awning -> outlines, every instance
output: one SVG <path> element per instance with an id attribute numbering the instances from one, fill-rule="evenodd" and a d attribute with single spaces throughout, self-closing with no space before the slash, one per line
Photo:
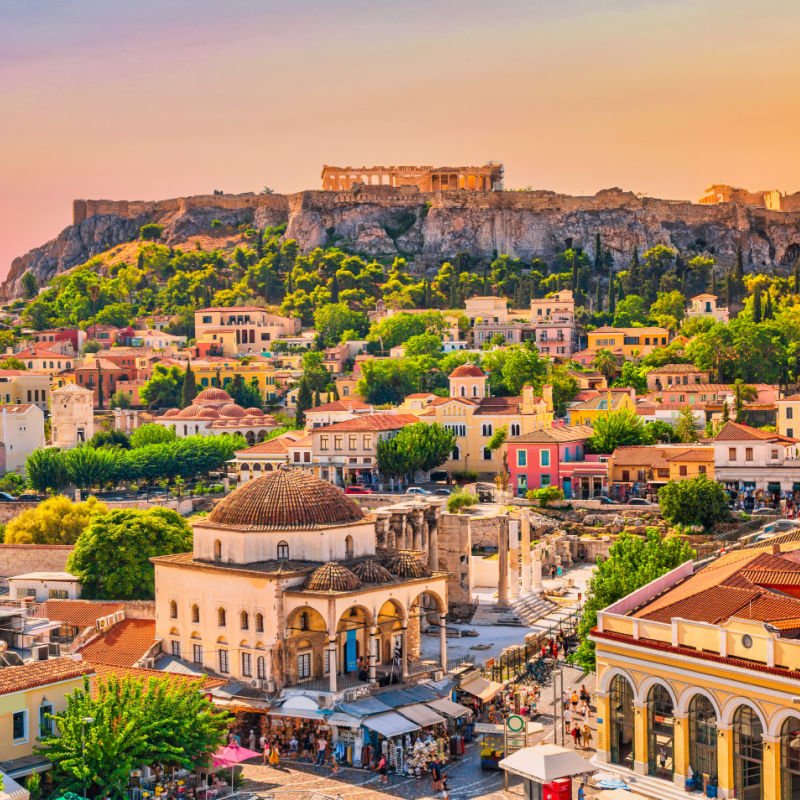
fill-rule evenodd
<path id="1" fill-rule="evenodd" d="M 2 790 L 0 790 L 0 800 L 28 800 L 29 796 L 29 792 L 19 784 L 7 775 L 2 775 Z"/>
<path id="2" fill-rule="evenodd" d="M 362 720 L 347 713 L 337 711 L 332 714 L 327 715 L 326 722 L 331 725 L 353 729 L 357 729 L 362 725 Z"/>
<path id="3" fill-rule="evenodd" d="M 345 702 L 338 704 L 342 711 L 357 717 L 362 717 L 385 712 L 392 710 L 390 706 L 375 697 L 368 696 L 352 702 Z"/>
<path id="4" fill-rule="evenodd" d="M 454 702 L 448 698 L 442 698 L 437 700 L 427 702 L 426 704 L 435 710 L 452 718 L 459 718 L 468 715 L 471 711 L 465 706 Z"/>
<path id="5" fill-rule="evenodd" d="M 548 783 L 560 778 L 575 776 L 596 771 L 596 767 L 570 749 L 553 744 L 541 744 L 531 747 L 525 747 L 513 753 L 499 762 L 499 766 L 506 771 L 519 776 L 542 783 Z"/>
<path id="6" fill-rule="evenodd" d="M 366 718 L 362 723 L 365 727 L 378 733 L 386 738 L 394 737 L 419 730 L 419 726 L 415 724 L 403 716 L 395 712 L 391 711 L 385 713 L 379 714 Z"/>
<path id="7" fill-rule="evenodd" d="M 290 695 L 281 704 L 270 709 L 269 716 L 323 720 L 327 715 L 321 711 L 317 702 L 312 698 L 305 695 Z"/>
<path id="8" fill-rule="evenodd" d="M 503 685 L 476 675 L 460 686 L 460 689 L 478 698 L 483 702 L 491 701 L 503 688 Z"/>
<path id="9" fill-rule="evenodd" d="M 416 723 L 420 726 L 423 727 L 446 723 L 446 718 L 440 715 L 423 703 L 416 704 L 402 707 L 398 709 L 399 713 Z"/>

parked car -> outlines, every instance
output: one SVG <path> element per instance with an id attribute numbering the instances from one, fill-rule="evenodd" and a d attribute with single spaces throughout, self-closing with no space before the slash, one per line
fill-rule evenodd
<path id="1" fill-rule="evenodd" d="M 430 495 L 431 493 L 430 491 L 419 487 L 412 486 L 407 488 L 405 492 L 406 495 L 415 495 L 419 496 L 426 495 Z"/>
<path id="2" fill-rule="evenodd" d="M 344 493 L 348 495 L 367 495 L 374 494 L 373 490 L 369 488 L 357 485 L 353 485 L 345 487 Z"/>
<path id="3" fill-rule="evenodd" d="M 13 502 L 18 500 L 17 496 L 12 495 L 8 492 L 0 491 L 0 502 Z"/>
<path id="4" fill-rule="evenodd" d="M 766 534 L 789 531 L 800 527 L 800 520 L 792 519 L 778 519 L 763 526 L 762 531 Z"/>
<path id="5" fill-rule="evenodd" d="M 433 495 L 446 496 L 450 496 L 453 492 L 448 488 L 438 488 L 433 491 Z"/>
<path id="6" fill-rule="evenodd" d="M 646 506 L 654 505 L 653 502 L 645 498 L 641 498 L 635 497 L 637 498 L 630 498 L 627 502 L 628 505 L 637 505 L 641 506 L 648 505 Z"/>
<path id="7" fill-rule="evenodd" d="M 603 505 L 619 505 L 618 501 L 616 501 L 607 496 L 603 495 L 598 495 L 592 499 L 599 501 Z"/>

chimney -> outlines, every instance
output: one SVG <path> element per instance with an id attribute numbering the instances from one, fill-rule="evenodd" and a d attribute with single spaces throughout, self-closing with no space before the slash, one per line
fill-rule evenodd
<path id="1" fill-rule="evenodd" d="M 534 411 L 534 400 L 535 398 L 533 385 L 526 384 L 522 387 L 522 391 L 521 414 L 532 414 Z"/>
<path id="2" fill-rule="evenodd" d="M 771 554 L 774 556 L 779 556 L 781 553 L 781 547 L 780 543 L 776 542 L 773 542 L 772 547 Z"/>
<path id="3" fill-rule="evenodd" d="M 542 396 L 545 402 L 547 411 L 552 414 L 554 408 L 553 403 L 553 389 L 552 385 L 548 384 L 544 384 L 542 388 Z"/>

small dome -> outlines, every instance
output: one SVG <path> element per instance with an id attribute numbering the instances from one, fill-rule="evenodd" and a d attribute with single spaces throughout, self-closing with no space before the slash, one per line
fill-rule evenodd
<path id="1" fill-rule="evenodd" d="M 394 579 L 390 572 L 376 560 L 370 559 L 355 564 L 352 568 L 353 574 L 364 583 L 371 584 L 379 584 L 393 582 Z"/>
<path id="2" fill-rule="evenodd" d="M 283 530 L 292 529 L 307 530 L 325 526 L 344 525 L 361 522 L 365 516 L 359 505 L 330 483 L 319 478 L 304 470 L 285 467 L 253 480 L 249 481 L 219 502 L 207 518 L 208 525 L 254 531 Z"/>
<path id="3" fill-rule="evenodd" d="M 352 591 L 361 588 L 361 582 L 352 571 L 336 562 L 329 562 L 315 569 L 306 581 L 304 588 L 315 591 Z"/>
<path id="4" fill-rule="evenodd" d="M 205 418 L 216 419 L 219 417 L 219 413 L 213 408 L 196 405 L 191 405 L 180 411 L 176 416 L 179 418 Z"/>
<path id="5" fill-rule="evenodd" d="M 260 409 L 255 407 L 249 407 L 245 409 L 248 416 L 264 416 L 264 412 Z"/>
<path id="6" fill-rule="evenodd" d="M 219 410 L 220 417 L 234 419 L 242 418 L 247 416 L 247 412 L 240 405 L 233 403 L 223 405 Z"/>
<path id="7" fill-rule="evenodd" d="M 180 413 L 180 409 L 176 408 L 170 408 L 162 414 L 162 417 L 172 417 L 176 416 Z"/>
<path id="8" fill-rule="evenodd" d="M 470 364 L 465 364 L 458 367 L 450 374 L 449 378 L 485 377 L 485 373 L 477 366 Z"/>
<path id="9" fill-rule="evenodd" d="M 217 387 L 210 387 L 202 391 L 196 396 L 192 402 L 197 405 L 202 405 L 205 403 L 232 403 L 232 398 L 228 393 L 222 389 Z"/>
<path id="10" fill-rule="evenodd" d="M 432 573 L 430 569 L 410 553 L 402 552 L 389 558 L 386 563 L 386 568 L 392 575 L 403 578 L 415 578 L 430 577 Z"/>

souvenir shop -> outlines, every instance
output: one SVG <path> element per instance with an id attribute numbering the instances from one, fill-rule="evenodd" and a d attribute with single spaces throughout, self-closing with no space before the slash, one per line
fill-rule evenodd
<path id="1" fill-rule="evenodd" d="M 495 705 L 496 698 L 502 693 L 504 685 L 482 677 L 479 671 L 476 670 L 467 674 L 463 677 L 459 686 L 455 691 L 457 702 L 467 707 L 473 711 L 475 720 L 481 719 L 485 721 L 492 716 L 496 716 Z"/>

